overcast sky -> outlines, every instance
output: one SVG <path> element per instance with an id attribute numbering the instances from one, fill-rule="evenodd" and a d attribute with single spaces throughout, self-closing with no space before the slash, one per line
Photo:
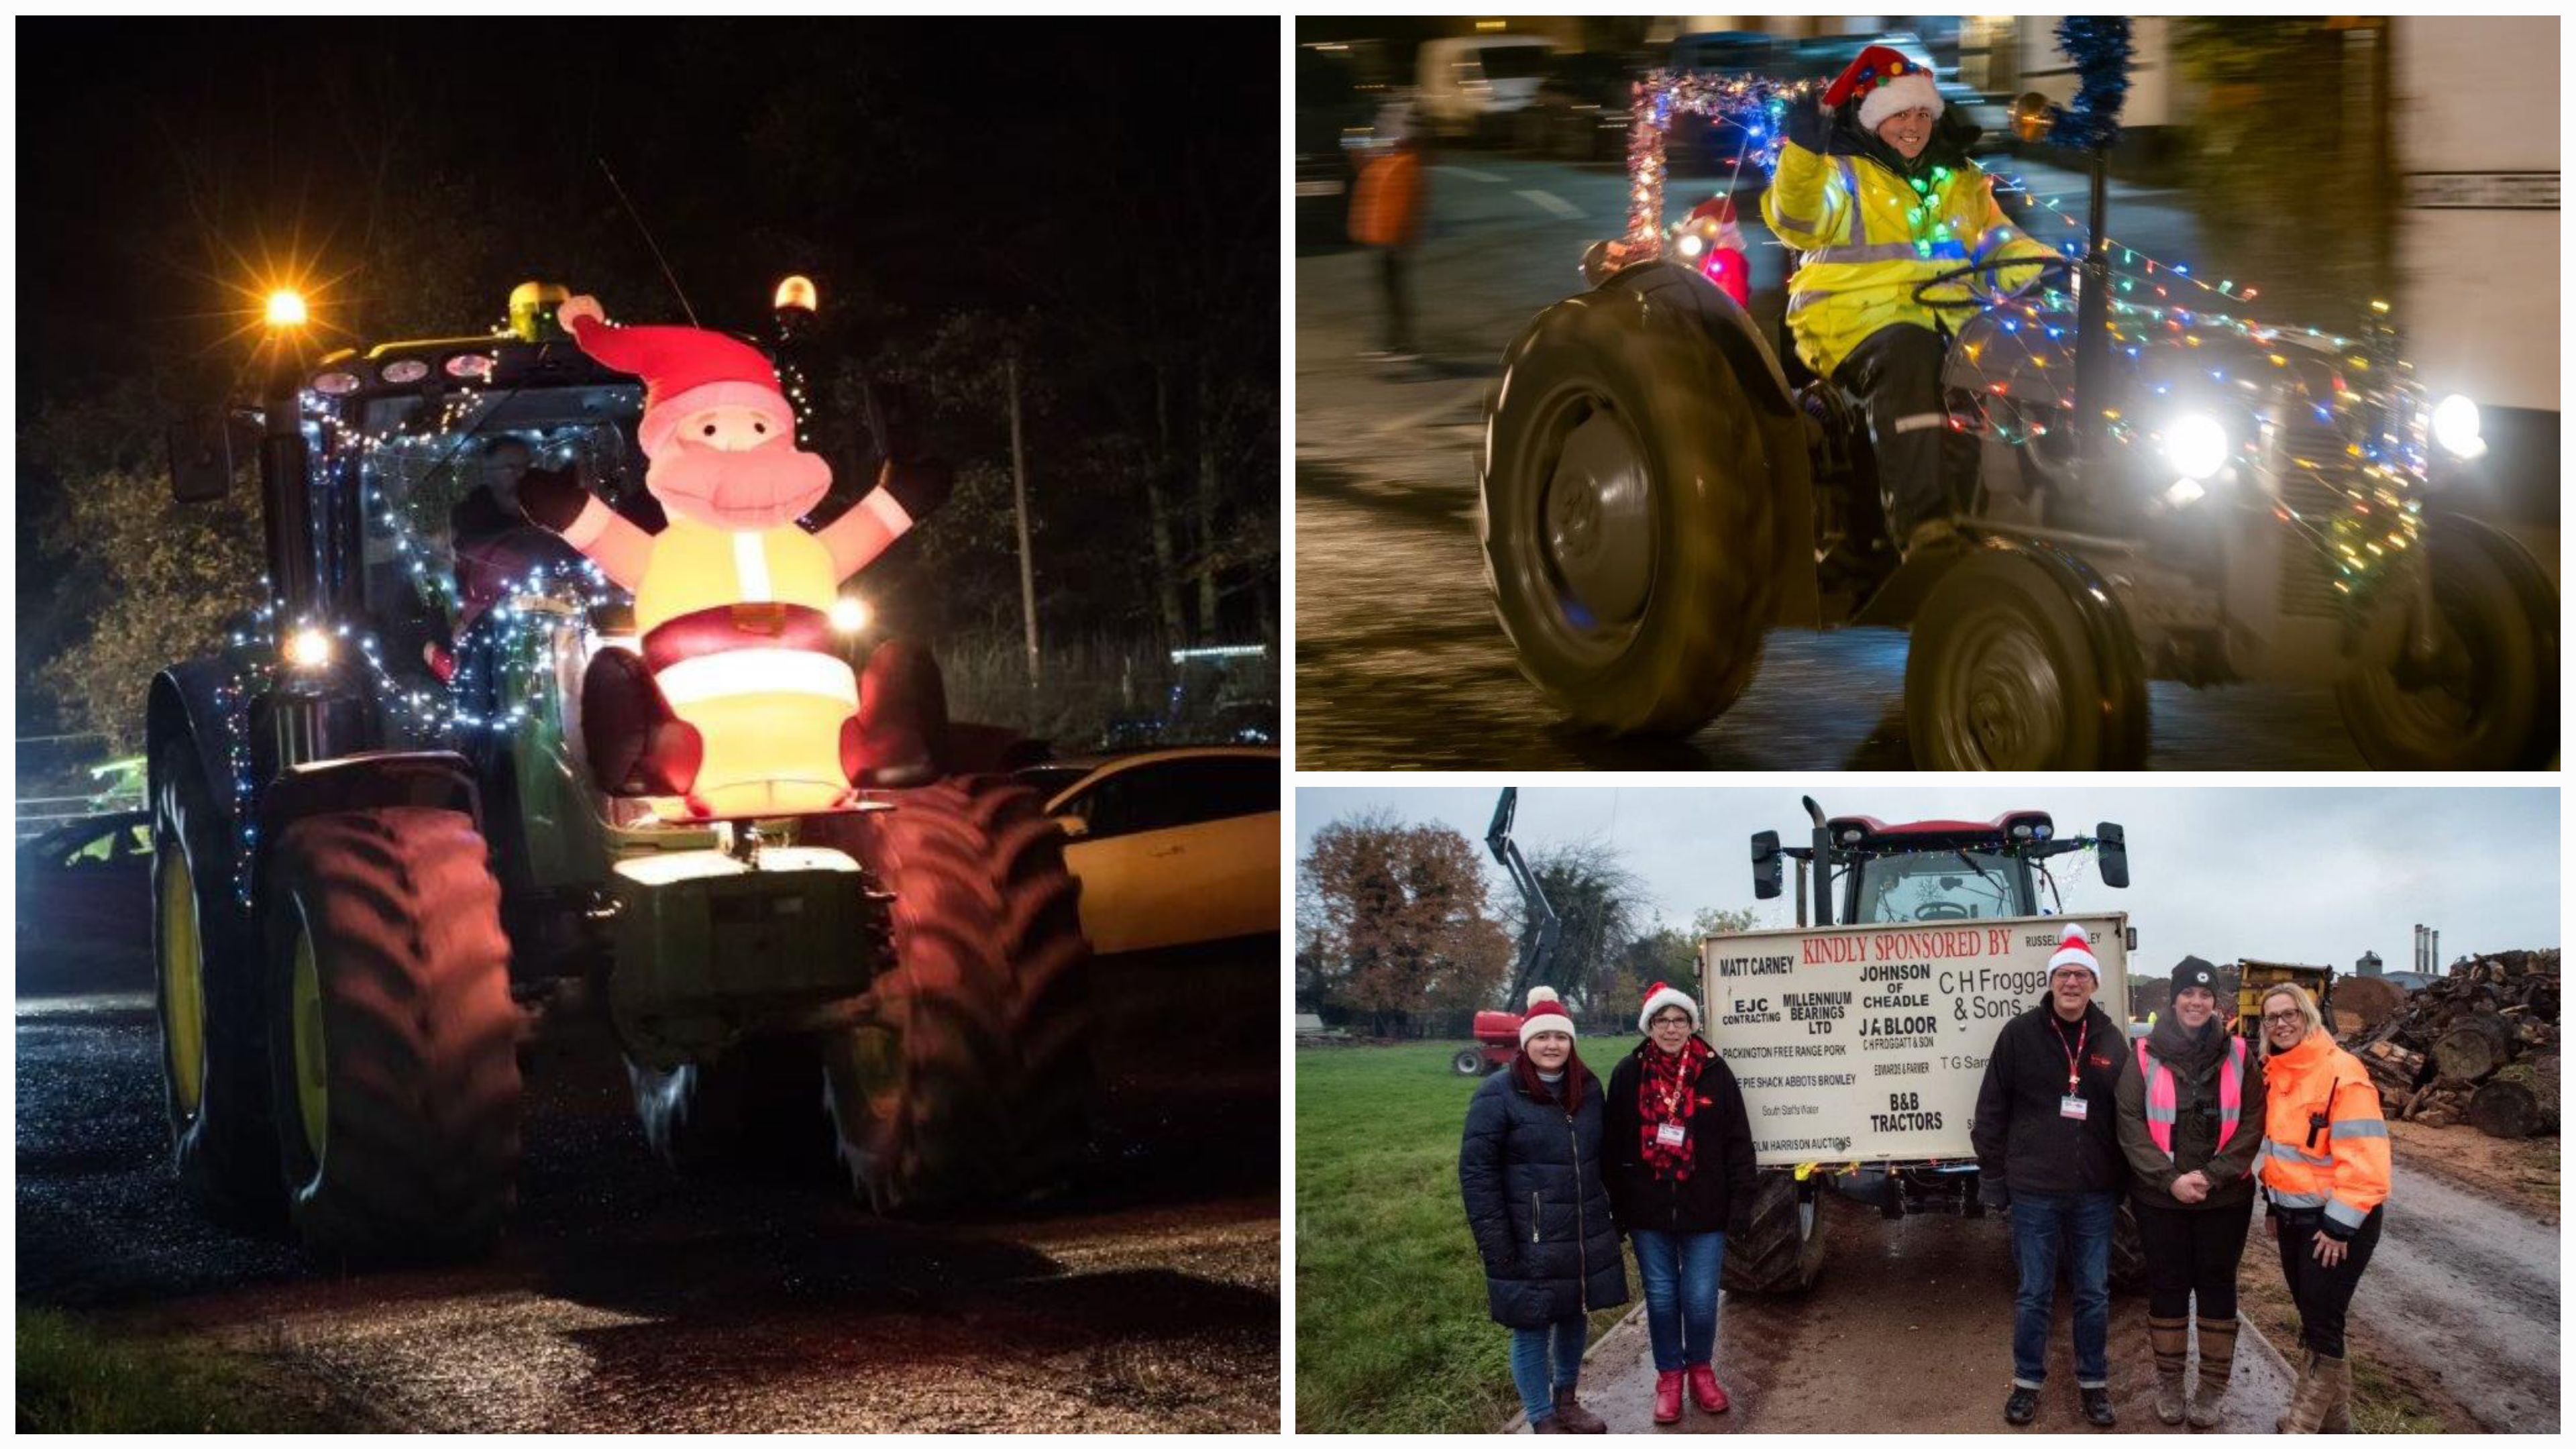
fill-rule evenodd
<path id="1" fill-rule="evenodd" d="M 2349 968 L 2365 950 L 2377 950 L 2389 970 L 2408 969 L 2414 923 L 2438 928 L 2443 959 L 2496 950 L 2560 945 L 2559 792 L 2549 789 L 2158 787 L 1845 787 L 1813 782 L 1791 787 L 1523 787 L 1514 832 L 1524 852 L 1595 837 L 1617 847 L 1666 922 L 1684 926 L 1701 907 L 1758 908 L 1761 926 L 1794 925 L 1792 900 L 1754 901 L 1748 847 L 1753 831 L 1775 829 L 1786 843 L 1804 843 L 1808 823 L 1798 797 L 1813 792 L 1828 815 L 1865 813 L 1890 822 L 1934 818 L 1988 819 L 2012 809 L 2046 809 L 2062 833 L 2090 834 L 2103 819 L 2126 826 L 2133 884 L 2124 891 L 2102 886 L 2090 854 L 2052 861 L 2069 911 L 2126 911 L 2139 934 L 2138 970 L 2161 975 L 2187 953 L 2213 960 L 2287 960 Z M 1307 787 L 1296 790 L 1299 859 L 1320 825 L 1381 809 L 1403 822 L 1448 824 L 1480 845 L 1498 799 L 1496 788 Z M 1508 878 L 1487 859 L 1497 907 L 1515 900 Z"/>

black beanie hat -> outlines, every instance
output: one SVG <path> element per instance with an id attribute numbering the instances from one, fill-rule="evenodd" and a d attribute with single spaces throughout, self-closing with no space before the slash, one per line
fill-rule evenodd
<path id="1" fill-rule="evenodd" d="M 2212 964 L 2195 956 L 2186 956 L 2171 972 L 2169 1000 L 2176 1000 L 2185 989 L 2199 988 L 2217 995 L 2217 972 Z"/>

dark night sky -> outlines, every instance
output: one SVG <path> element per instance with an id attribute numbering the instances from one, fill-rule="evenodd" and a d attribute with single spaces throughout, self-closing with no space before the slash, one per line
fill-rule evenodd
<path id="1" fill-rule="evenodd" d="M 792 266 L 814 270 L 831 305 L 878 301 L 920 309 L 1038 303 L 1169 203 L 1233 207 L 1221 230 L 1275 266 L 1276 22 L 1267 19 L 1169 22 L 867 21 L 19 22 L 21 406 L 112 377 L 156 351 L 201 355 L 215 345 L 229 250 L 300 242 L 336 271 L 375 222 L 431 227 L 461 211 L 492 229 L 500 254 L 469 258 L 473 293 L 453 299 L 460 331 L 488 325 L 512 281 L 544 274 L 602 293 L 613 314 L 658 321 L 677 308 L 597 164 L 604 155 L 642 211 L 705 323 L 747 327 L 764 308 L 768 281 Z M 403 276 L 359 274 L 342 289 L 357 302 L 406 285 Z"/>

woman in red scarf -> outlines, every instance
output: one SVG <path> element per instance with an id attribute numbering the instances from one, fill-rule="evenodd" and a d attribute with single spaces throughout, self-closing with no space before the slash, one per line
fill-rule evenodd
<path id="1" fill-rule="evenodd" d="M 1616 1066 L 1605 1094 L 1605 1161 L 1614 1219 L 1633 1243 L 1648 1309 L 1648 1322 L 1658 1374 L 1654 1421 L 1669 1424 L 1681 1418 L 1684 1379 L 1702 1411 L 1715 1414 L 1729 1407 L 1711 1364 L 1726 1231 L 1739 1207 L 1749 1207 L 1756 1167 L 1746 1108 L 1730 1068 L 1698 1034 L 1702 1016 L 1692 997 L 1659 981 L 1650 989 L 1638 1022 L 1647 1039 Z"/>

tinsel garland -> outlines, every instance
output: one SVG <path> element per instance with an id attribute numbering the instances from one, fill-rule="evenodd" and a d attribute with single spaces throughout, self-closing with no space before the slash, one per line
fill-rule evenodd
<path id="1" fill-rule="evenodd" d="M 2053 144 L 2074 149 L 2108 151 L 2120 136 L 2119 118 L 2128 85 L 2128 72 L 2132 54 L 2130 20 L 2121 16 L 2069 16 L 2061 19 L 2054 32 L 2060 50 L 2071 60 L 2081 80 L 2072 104 L 2058 109 L 2048 137 Z"/>

